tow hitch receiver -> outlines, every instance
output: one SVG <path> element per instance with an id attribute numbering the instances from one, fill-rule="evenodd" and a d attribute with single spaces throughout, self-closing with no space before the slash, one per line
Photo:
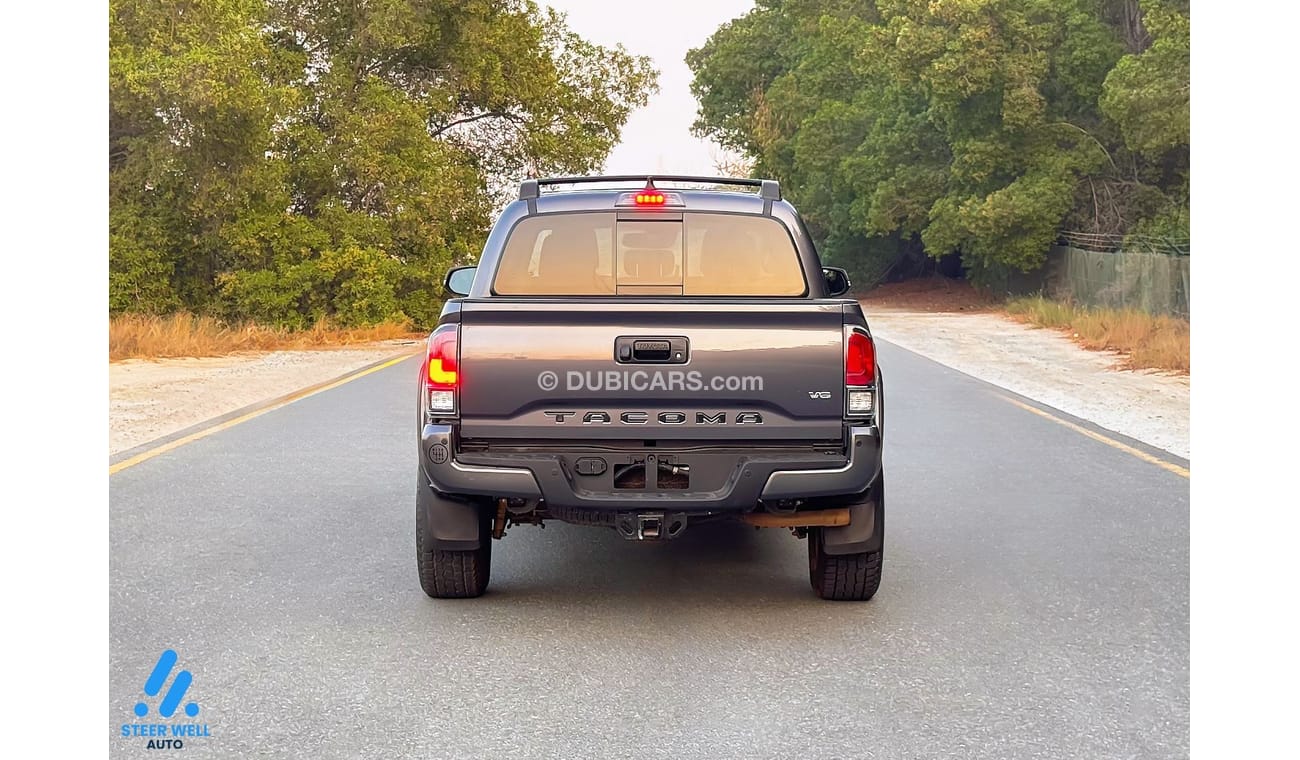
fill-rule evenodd
<path id="1" fill-rule="evenodd" d="M 621 536 L 628 540 L 649 541 L 678 538 L 687 527 L 687 517 L 685 513 L 647 512 L 649 513 L 629 513 L 619 514 L 615 522 L 616 527 Z"/>

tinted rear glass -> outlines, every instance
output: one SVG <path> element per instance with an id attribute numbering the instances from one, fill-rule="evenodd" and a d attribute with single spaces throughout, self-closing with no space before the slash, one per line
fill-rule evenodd
<path id="1" fill-rule="evenodd" d="M 541 215 L 524 219 L 511 232 L 494 280 L 493 291 L 502 295 L 577 296 L 645 295 L 726 296 L 801 296 L 807 291 L 794 242 L 782 224 L 768 217 L 686 212 L 681 221 L 618 220 L 615 212 Z"/>

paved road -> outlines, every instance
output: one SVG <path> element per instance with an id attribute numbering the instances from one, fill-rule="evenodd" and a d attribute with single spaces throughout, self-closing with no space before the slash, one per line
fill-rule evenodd
<path id="1" fill-rule="evenodd" d="M 634 546 L 607 532 L 561 525 L 515 529 L 496 547 L 490 595 L 471 601 L 431 601 L 419 591 L 414 568 L 412 485 L 412 361 L 271 412 L 124 470 L 111 478 L 111 747 L 115 757 L 155 756 L 143 738 L 119 738 L 160 651 L 171 646 L 195 678 L 188 694 L 211 736 L 185 740 L 184 757 L 927 758 L 1161 758 L 1188 754 L 1188 480 L 1007 402 L 998 389 L 882 342 L 879 354 L 888 375 L 888 533 L 883 586 L 870 604 L 827 603 L 809 593 L 804 544 L 779 531 L 698 526 L 674 543 Z"/>

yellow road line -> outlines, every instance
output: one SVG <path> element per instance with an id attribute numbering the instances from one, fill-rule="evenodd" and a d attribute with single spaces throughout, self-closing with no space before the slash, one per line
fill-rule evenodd
<path id="1" fill-rule="evenodd" d="M 1140 450 L 1080 426 L 1010 397 L 999 394 L 995 394 L 1004 400 L 1020 408 L 1073 430 L 1092 439 L 1129 454 L 1185 478 L 1190 478 L 1190 471 L 1182 466 L 1166 461 Z"/>
<path id="2" fill-rule="evenodd" d="M 229 428 L 299 400 L 336 388 L 349 382 L 408 360 L 417 354 L 412 354 L 395 358 L 374 366 L 358 371 L 322 385 L 307 388 L 284 397 L 276 403 L 263 407 L 148 450 L 110 466 L 109 473 L 111 475 L 202 438 Z"/>

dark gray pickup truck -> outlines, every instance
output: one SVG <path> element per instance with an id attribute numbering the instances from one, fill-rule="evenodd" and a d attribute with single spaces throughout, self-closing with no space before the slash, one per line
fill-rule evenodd
<path id="1" fill-rule="evenodd" d="M 619 176 L 527 180 L 493 228 L 477 266 L 452 269 L 446 280 L 450 298 L 431 337 L 419 379 L 416 541 L 420 586 L 432 597 L 476 597 L 488 586 L 492 544 L 509 527 L 553 520 L 612 529 L 631 541 L 673 540 L 694 525 L 726 519 L 758 527 L 787 528 L 808 542 L 810 581 L 819 597 L 841 600 L 869 600 L 880 586 L 884 517 L 882 376 L 860 304 L 844 297 L 850 284 L 844 270 L 822 266 L 802 220 L 773 181 L 724 178 Z"/>

